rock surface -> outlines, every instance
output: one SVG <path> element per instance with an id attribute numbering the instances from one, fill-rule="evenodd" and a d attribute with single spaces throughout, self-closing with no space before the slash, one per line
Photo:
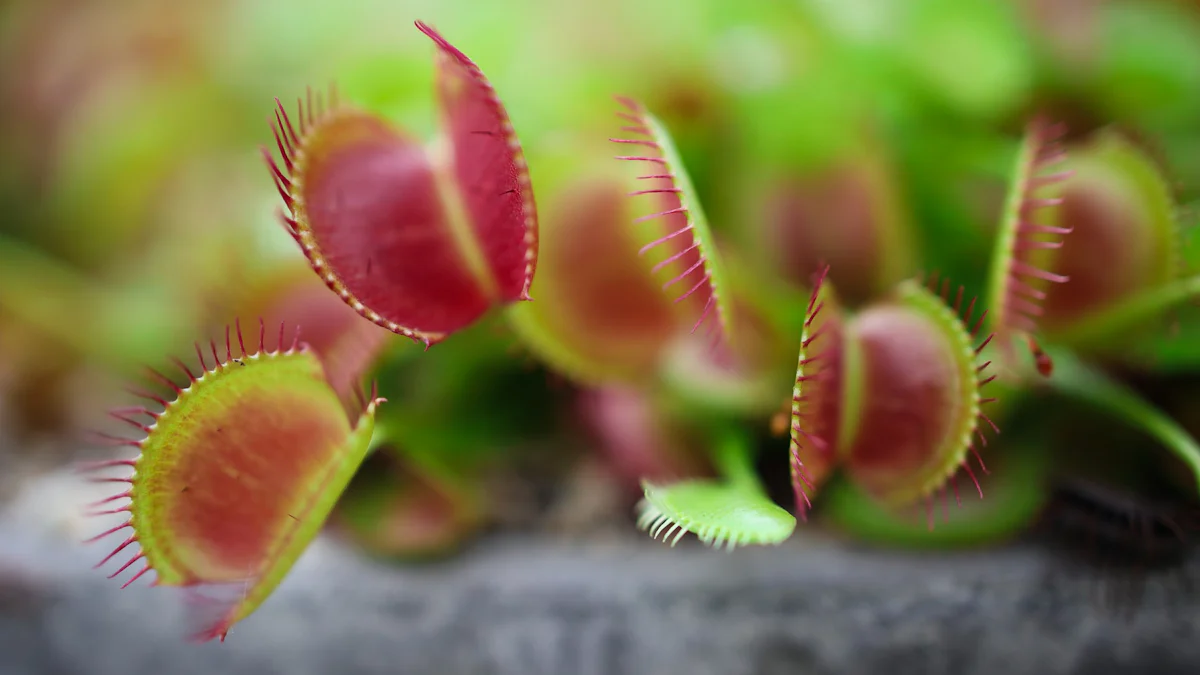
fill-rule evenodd
<path id="1" fill-rule="evenodd" d="M 39 483 L 0 516 L 0 673 L 7 675 L 306 675 L 386 673 L 409 675 L 674 675 L 752 675 L 886 672 L 892 675 L 1200 673 L 1200 598 L 1182 584 L 1149 584 L 1140 612 L 1131 620 L 1101 613 L 1095 608 L 1094 579 L 1053 571 L 1048 560 L 1027 547 L 932 557 L 860 550 L 824 540 L 799 537 L 780 548 L 714 552 L 692 544 L 672 550 L 649 540 L 593 545 L 506 539 L 483 543 L 457 560 L 433 566 L 396 568 L 365 560 L 328 539 L 319 539 L 263 608 L 232 630 L 226 643 L 188 644 L 180 595 L 140 583 L 124 591 L 91 566 L 103 551 L 79 545 L 79 526 L 62 506 L 78 486 L 64 481 Z M 1194 560 L 1185 577 L 1200 578 L 1200 560 Z"/>

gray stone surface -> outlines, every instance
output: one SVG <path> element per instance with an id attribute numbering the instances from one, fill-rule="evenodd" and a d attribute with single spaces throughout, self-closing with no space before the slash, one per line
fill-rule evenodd
<path id="1" fill-rule="evenodd" d="M 316 541 L 272 598 L 230 633 L 227 643 L 187 644 L 181 599 L 173 590 L 136 586 L 124 591 L 89 566 L 102 551 L 79 545 L 78 523 L 50 504 L 62 504 L 65 486 L 44 487 L 0 516 L 0 672 L 4 675 L 271 675 L 398 673 L 408 675 L 626 675 L 754 675 L 882 672 L 897 675 L 1176 673 L 1200 673 L 1200 599 L 1174 585 L 1151 584 L 1140 613 L 1131 621 L 1097 612 L 1091 579 L 1048 571 L 1048 560 L 1025 548 L 932 557 L 863 551 L 812 538 L 798 538 L 779 548 L 715 552 L 692 545 L 673 550 L 649 541 L 593 545 L 507 540 L 483 543 L 458 560 L 433 566 L 396 568 L 368 561 L 324 538 Z M 1200 559 L 1190 572 L 1200 578 Z"/>

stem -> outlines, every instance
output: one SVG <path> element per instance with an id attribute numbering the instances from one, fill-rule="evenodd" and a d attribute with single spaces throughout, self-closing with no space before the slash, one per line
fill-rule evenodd
<path id="1" fill-rule="evenodd" d="M 1174 453 L 1190 467 L 1200 487 L 1200 446 L 1190 434 L 1165 413 L 1144 399 L 1134 391 L 1082 362 L 1070 352 L 1057 349 L 1054 355 L 1055 373 L 1048 383 L 1060 392 L 1090 403 L 1116 415 L 1155 438 Z"/>
<path id="2" fill-rule="evenodd" d="M 726 425 L 716 431 L 718 438 L 709 448 L 712 460 L 719 474 L 733 487 L 765 495 L 766 491 L 756 472 L 753 463 L 753 439 L 745 430 L 731 425 Z"/>
<path id="3" fill-rule="evenodd" d="M 1096 343 L 1138 328 L 1173 306 L 1200 296 L 1200 275 L 1177 280 L 1162 286 L 1136 294 L 1082 321 L 1070 328 L 1053 335 L 1053 341 L 1068 344 L 1087 344 Z"/>

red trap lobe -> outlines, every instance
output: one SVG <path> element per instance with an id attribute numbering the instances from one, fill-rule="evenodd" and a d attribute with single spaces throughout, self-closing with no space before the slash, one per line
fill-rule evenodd
<path id="1" fill-rule="evenodd" d="M 931 518 L 934 498 L 948 500 L 950 489 L 958 499 L 957 472 L 966 472 L 983 497 L 968 457 L 979 458 L 975 444 L 987 445 L 980 423 L 999 431 L 980 407 L 993 399 L 981 397 L 981 389 L 995 378 L 985 374 L 990 364 L 979 357 L 993 338 L 978 334 L 987 312 L 975 318 L 976 304 L 972 299 L 965 307 L 962 287 L 951 297 L 949 282 L 932 280 L 927 288 L 912 280 L 902 282 L 887 296 L 842 319 L 827 279 L 820 275 L 811 298 L 802 343 L 793 400 L 791 468 L 799 515 L 804 515 L 823 478 L 836 466 L 844 467 L 849 479 L 884 507 L 925 503 Z"/>
<path id="2" fill-rule="evenodd" d="M 438 46 L 438 92 L 444 132 L 450 143 L 454 173 L 461 190 L 473 233 L 477 237 L 499 295 L 504 301 L 530 300 L 529 292 L 537 262 L 538 224 L 533 192 L 521 145 L 506 111 L 493 87 L 476 64 L 427 24 L 419 21 L 415 25 Z"/>
<path id="3" fill-rule="evenodd" d="M 537 216 L 522 149 L 494 89 L 474 63 L 424 23 L 416 24 L 439 47 L 437 86 L 442 113 L 442 133 L 431 145 L 417 140 L 375 114 L 341 104 L 331 90 L 328 108 L 320 95 L 299 102 L 295 124 L 281 104 L 271 124 L 282 166 L 264 149 L 271 172 L 288 212 L 283 219 L 313 268 L 335 294 L 365 318 L 392 331 L 430 345 L 475 322 L 492 307 L 528 299 L 537 258 Z"/>
<path id="4" fill-rule="evenodd" d="M 133 469 L 124 476 L 97 476 L 96 481 L 123 483 L 128 488 L 92 505 L 101 514 L 129 513 L 128 520 L 94 537 L 93 541 L 127 531 L 131 533 L 99 564 L 122 561 L 112 578 L 141 562 L 141 567 L 125 586 L 153 570 L 157 585 L 185 588 L 191 596 L 209 598 L 192 618 L 200 620 L 198 639 L 223 638 L 230 626 L 249 615 L 269 596 L 316 533 L 367 451 L 372 432 L 374 407 L 381 402 L 373 393 L 357 421 L 348 419 L 340 399 L 325 378 L 320 362 L 303 344 L 269 351 L 266 327 L 260 323 L 257 349 L 247 349 L 243 331 L 227 332 L 223 351 L 215 342 L 196 350 L 201 369 L 177 362 L 187 381 L 182 386 L 156 373 L 176 394 L 162 409 L 119 410 L 113 415 L 144 435 L 140 440 L 118 439 L 121 444 L 137 446 L 142 453 L 135 459 L 119 459 L 88 466 L 88 470 Z M 281 326 L 278 343 L 285 343 Z M 154 402 L 167 400 L 150 394 Z"/>

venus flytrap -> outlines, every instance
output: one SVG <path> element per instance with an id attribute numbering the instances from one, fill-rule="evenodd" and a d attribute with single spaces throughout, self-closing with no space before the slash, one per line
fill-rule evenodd
<path id="1" fill-rule="evenodd" d="M 993 337 L 977 333 L 987 312 L 978 312 L 974 299 L 965 305 L 961 287 L 951 300 L 948 283 L 937 293 L 911 280 L 902 282 L 890 293 L 839 323 L 824 319 L 802 342 L 804 350 L 815 349 L 818 339 L 830 340 L 816 355 L 805 354 L 798 371 L 793 420 L 793 486 L 799 502 L 810 503 L 817 485 L 808 475 L 803 453 L 819 458 L 821 472 L 834 465 L 843 467 L 849 479 L 884 506 L 895 507 L 925 502 L 931 528 L 934 497 L 948 499 L 950 489 L 959 501 L 957 474 L 964 471 L 983 497 L 969 460 L 973 454 L 985 472 L 977 447 L 987 443 L 984 428 L 999 431 L 980 406 L 994 400 L 981 394 L 982 387 L 995 379 L 985 373 L 990 363 L 979 357 Z M 813 324 L 831 305 L 823 303 L 819 284 L 812 303 Z"/>
<path id="2" fill-rule="evenodd" d="M 647 168 L 636 179 L 641 185 L 629 195 L 653 204 L 649 214 L 634 219 L 635 237 L 645 243 L 637 253 L 652 262 L 651 273 L 665 280 L 660 287 L 670 298 L 689 329 L 672 337 L 657 375 L 662 384 L 695 405 L 711 408 L 719 414 L 732 411 L 751 414 L 770 411 L 787 381 L 773 376 L 773 369 L 791 349 L 784 347 L 788 308 L 776 299 L 782 294 L 776 281 L 722 249 L 709 226 L 704 210 L 670 134 L 660 121 L 638 102 L 619 97 L 624 110 L 618 112 L 626 137 L 609 140 L 637 150 L 616 159 L 635 162 Z"/>
<path id="3" fill-rule="evenodd" d="M 795 529 L 795 517 L 771 501 L 754 469 L 752 439 L 744 430 L 728 426 L 715 430 L 710 450 L 719 478 L 714 480 L 694 479 L 666 484 L 643 482 L 644 498 L 638 505 L 638 527 L 648 532 L 652 538 L 667 541 L 673 546 L 689 532 L 710 547 L 731 549 L 748 545 L 775 545 L 787 540 Z"/>
<path id="4" fill-rule="evenodd" d="M 1110 407 L 1167 444 L 1200 477 L 1200 448 L 1165 417 L 1065 350 L 1100 353 L 1200 288 L 1179 274 L 1171 201 L 1160 194 L 1155 171 L 1133 146 L 1103 133 L 1082 146 L 1062 172 L 1057 129 L 1039 119 L 1029 125 L 1015 166 L 987 286 L 990 314 L 936 276 L 927 286 L 905 277 L 916 258 L 898 187 L 877 155 L 848 155 L 814 190 L 834 193 L 787 201 L 764 228 L 770 254 L 745 257 L 715 237 L 670 131 L 638 101 L 620 98 L 624 153 L 604 171 L 578 161 L 550 181 L 540 222 L 523 150 L 494 89 L 475 64 L 430 27 L 416 23 L 436 47 L 440 132 L 431 142 L 413 138 L 379 114 L 321 96 L 301 102 L 292 117 L 280 104 L 271 125 L 277 154 L 264 152 L 285 209 L 283 221 L 311 268 L 303 285 L 286 274 L 249 290 L 235 313 L 301 324 L 308 347 L 269 351 L 264 333 L 255 354 L 209 345 L 214 364 L 178 388 L 173 399 L 149 395 L 165 409 L 117 413 L 147 438 L 111 440 L 143 451 L 140 458 L 105 463 L 135 469 L 132 476 L 103 479 L 127 483 L 129 521 L 100 536 L 134 529 L 113 555 L 137 543 L 143 547 L 117 573 L 143 560 L 160 585 L 183 586 L 205 601 L 200 638 L 220 637 L 267 598 L 329 515 L 340 533 L 376 554 L 401 558 L 445 553 L 496 516 L 485 499 L 481 468 L 535 435 L 544 440 L 559 431 L 555 405 L 578 392 L 550 391 L 541 370 L 517 378 L 504 333 L 484 333 L 484 315 L 500 307 L 526 348 L 586 390 L 574 401 L 622 480 L 640 483 L 637 526 L 674 546 L 689 532 L 713 548 L 781 544 L 813 513 L 860 537 L 915 546 L 973 543 L 1008 536 L 1029 522 L 1046 498 L 1045 438 L 982 450 L 999 428 L 983 406 L 995 401 L 990 355 L 1005 375 L 1024 375 L 1013 356 L 1014 341 L 1029 346 L 1046 386 Z M 756 469 L 753 426 L 783 399 L 795 516 L 771 500 Z M 905 62 L 918 81 L 954 84 L 951 107 L 989 117 L 1002 112 L 1001 97 L 922 58 Z M 989 502 L 970 504 L 953 525 L 933 532 L 935 500 L 959 499 L 958 475 L 965 472 L 980 493 L 984 457 L 998 460 Z M 399 391 L 375 427 L 376 397 L 347 413 L 345 396 L 376 368 Z M 387 330 L 429 347 L 455 333 L 452 343 L 410 359 L 387 343 Z M 913 505 L 926 508 L 925 529 L 899 515 Z M 691 453 L 693 443 L 709 450 L 714 479 Z M 1015 400 L 1030 391 L 1030 377 L 1006 381 Z M 933 21 L 938 0 L 908 19 Z M 951 39 L 958 14 L 934 32 Z M 813 218 L 819 196 L 834 210 Z"/>
<path id="5" fill-rule="evenodd" d="M 662 287 L 694 322 L 679 347 L 685 350 L 700 349 L 692 355 L 705 365 L 710 359 L 719 372 L 736 376 L 749 373 L 745 338 L 732 330 L 741 324 L 736 296 L 732 296 L 728 273 L 684 167 L 665 127 L 636 101 L 618 99 L 625 109 L 617 114 L 627 123 L 622 129 L 630 136 L 611 140 L 640 150 L 617 158 L 649 166 L 648 172 L 638 177 L 646 186 L 631 195 L 651 199 L 658 206 L 651 213 L 635 220 L 635 226 L 653 232 L 638 234 L 647 241 L 638 254 L 654 254 L 652 274 L 668 268 L 671 275 Z M 655 537 L 671 538 L 673 543 L 689 531 L 710 545 L 732 547 L 749 544 L 778 544 L 790 536 L 796 524 L 793 517 L 769 500 L 753 469 L 746 441 L 726 429 L 712 452 L 721 481 L 691 480 L 664 485 L 644 482 L 644 499 L 639 505 L 639 526 Z M 706 323 L 706 334 L 697 341 L 689 339 Z"/>
<path id="6" fill-rule="evenodd" d="M 895 284 L 913 272 L 915 253 L 913 225 L 901 200 L 901 190 L 885 156 L 877 149 L 867 149 L 869 143 L 858 143 L 863 148 L 854 148 L 822 166 L 807 169 L 777 170 L 767 184 L 753 231 L 758 259 L 769 260 L 782 277 L 800 287 L 807 287 L 810 277 L 828 263 L 831 277 L 848 305 L 860 305 L 886 292 Z"/>
<path id="7" fill-rule="evenodd" d="M 889 510 L 924 502 L 932 530 L 934 498 L 949 499 L 950 489 L 958 501 L 957 473 L 967 472 L 982 497 L 977 478 L 968 462 L 973 453 L 986 473 L 976 447 L 987 442 L 980 421 L 996 429 L 980 406 L 993 400 L 982 396 L 981 388 L 992 380 L 985 372 L 989 364 L 978 357 L 992 339 L 975 334 L 984 318 L 972 301 L 964 306 L 962 289 L 952 298 L 945 283 L 940 294 L 913 281 L 901 282 L 892 292 L 853 315 L 842 312 L 826 278 L 827 268 L 816 279 L 800 341 L 801 350 L 793 399 L 790 465 L 797 514 L 804 518 L 835 468 L 880 507 Z M 724 480 L 720 482 L 692 481 L 665 486 L 647 483 L 639 524 L 654 536 L 692 531 L 738 543 L 778 543 L 760 530 L 760 513 L 771 512 L 745 453 L 733 453 L 724 442 L 714 459 Z M 770 531 L 785 537 L 782 529 Z M 970 329 L 963 320 L 975 322 Z"/>
<path id="8" fill-rule="evenodd" d="M 823 268 L 815 279 L 800 340 L 799 356 L 790 407 L 790 431 L 789 468 L 797 515 L 806 519 L 814 498 L 828 480 L 840 458 L 840 439 L 858 426 L 856 402 L 862 393 L 856 389 L 860 381 L 861 354 L 845 340 L 847 320 L 831 281 L 826 277 L 828 268 Z M 847 409 L 855 412 L 842 414 Z"/>
<path id="9" fill-rule="evenodd" d="M 227 328 L 224 355 L 211 343 L 212 369 L 198 343 L 201 376 L 179 362 L 189 381 L 182 387 L 156 373 L 176 398 L 145 394 L 164 410 L 129 409 L 114 415 L 147 434 L 143 440 L 106 436 L 112 444 L 140 448 L 138 459 L 104 461 L 98 468 L 128 466 L 133 475 L 99 479 L 131 486 L 96 506 L 129 499 L 130 503 L 104 513 L 130 513 L 129 519 L 96 539 L 131 528 L 133 532 L 102 564 L 136 543 L 141 547 L 113 576 L 145 560 L 130 582 L 153 570 L 157 585 L 184 587 L 192 599 L 198 639 L 224 638 L 231 626 L 251 613 L 268 597 L 324 523 L 372 447 L 375 407 L 384 400 L 373 396 L 348 417 L 343 399 L 382 355 L 384 331 L 370 323 L 429 345 L 473 324 L 490 308 L 528 299 L 537 256 L 537 217 L 521 148 L 496 93 L 474 63 L 425 24 L 416 23 L 438 48 L 438 93 L 442 111 L 442 135 L 428 146 L 417 142 L 376 115 L 338 103 L 335 92 L 300 102 L 295 124 L 280 104 L 271 124 L 281 162 L 263 151 L 288 213 L 283 220 L 327 290 L 321 292 L 343 310 L 315 300 L 309 288 L 286 279 L 251 291 L 242 298 L 263 314 L 284 316 L 312 327 L 315 349 L 296 341 L 285 350 L 282 324 L 277 349 L 270 351 L 264 325 L 256 352 L 248 353 L 239 325 L 236 354 Z M 402 501 L 383 509 L 392 520 L 349 518 L 360 534 L 375 534 L 420 510 Z M 364 488 L 344 509 L 351 514 L 373 494 Z M 412 418 L 398 417 L 388 428 L 413 434 Z M 400 542 L 418 549 L 433 546 L 428 536 Z M 382 538 L 384 548 L 395 545 L 395 536 Z"/>
<path id="10" fill-rule="evenodd" d="M 178 362 L 188 381 L 182 386 L 156 372 L 152 373 L 175 394 L 172 399 L 148 393 L 143 396 L 163 409 L 137 408 L 114 411 L 113 416 L 145 434 L 141 439 L 106 437 L 110 444 L 138 448 L 137 458 L 103 461 L 89 469 L 129 468 L 128 475 L 96 478 L 99 482 L 126 484 L 128 488 L 92 505 L 100 515 L 129 513 L 127 520 L 88 541 L 95 541 L 126 530 L 133 532 L 96 566 L 106 565 L 136 543 L 138 548 L 110 575 L 112 579 L 141 562 L 124 586 L 153 571 L 155 586 L 182 587 L 194 601 L 195 640 L 224 639 L 232 625 L 248 616 L 269 597 L 316 534 L 367 453 L 373 432 L 375 408 L 384 400 L 371 395 L 355 420 L 348 417 L 335 391 L 328 385 L 320 362 L 303 343 L 268 351 L 264 327 L 260 331 L 257 351 L 247 351 L 240 325 L 233 335 L 227 332 L 223 351 L 213 342 L 205 349 L 195 346 L 201 374 Z"/>
<path id="11" fill-rule="evenodd" d="M 1200 278 L 1186 270 L 1181 257 L 1182 239 L 1179 215 L 1172 192 L 1153 154 L 1145 150 L 1128 134 L 1105 128 L 1071 147 L 1068 157 L 1056 147 L 1055 135 L 1044 122 L 1033 122 L 1021 150 L 1005 216 L 997 241 L 989 285 L 993 303 L 1001 308 L 992 319 L 1004 360 L 1003 373 L 1016 372 L 1011 350 L 1013 339 L 1024 340 L 1032 350 L 1039 371 L 1048 376 L 1053 370 L 1052 362 L 1037 340 L 1069 348 L 1079 355 L 1121 361 L 1135 352 L 1127 348 L 1132 337 L 1142 337 L 1172 316 L 1173 311 L 1200 295 Z M 1060 171 L 1047 174 L 1051 161 L 1062 162 Z"/>
<path id="12" fill-rule="evenodd" d="M 668 344 L 683 328 L 682 321 L 651 272 L 651 265 L 636 253 L 640 245 L 628 222 L 635 217 L 636 202 L 626 197 L 629 182 L 623 167 L 607 161 L 597 167 L 578 158 L 589 155 L 590 145 L 571 144 L 569 158 L 544 152 L 540 157 L 539 188 L 548 187 L 548 198 L 543 200 L 539 248 L 542 263 L 531 289 L 538 302 L 516 304 L 507 315 L 511 325 L 526 347 L 540 360 L 579 383 L 601 387 L 644 387 L 655 379 Z"/>
<path id="13" fill-rule="evenodd" d="M 940 296 L 914 281 L 901 282 L 891 295 L 856 314 L 848 327 L 848 341 L 861 351 L 861 426 L 852 437 L 841 439 L 847 470 L 854 480 L 885 503 L 898 505 L 924 499 L 929 504 L 938 492 L 945 499 L 948 483 L 959 494 L 954 478 L 961 469 L 979 487 L 968 460 L 972 454 L 979 461 L 977 444 L 987 444 L 985 430 L 998 431 L 981 406 L 991 401 L 980 392 L 993 378 L 986 373 L 989 363 L 979 357 L 993 337 L 978 334 L 986 310 L 976 320 L 974 300 L 965 306 L 961 288 L 951 308 L 946 284 Z"/>
<path id="14" fill-rule="evenodd" d="M 1059 140 L 1066 130 L 1060 125 L 1052 125 L 1047 119 L 1039 117 L 1029 122 L 1019 148 L 992 256 L 988 286 L 988 304 L 992 309 L 989 325 L 995 335 L 999 353 L 998 372 L 1007 378 L 1024 379 L 1022 367 L 1016 362 L 1014 342 L 1023 341 L 1033 355 L 1036 371 L 1047 377 L 1054 367 L 1037 341 L 1038 319 L 1045 313 L 1042 305 L 1049 291 L 1048 286 L 1065 284 L 1071 277 L 1045 269 L 1045 252 L 1058 250 L 1064 246 L 1064 236 L 1073 232 L 1070 224 L 1047 224 L 1040 219 L 1045 208 L 1061 204 L 1062 198 L 1047 193 L 1056 185 L 1068 179 L 1071 175 L 1059 166 L 1065 158 Z"/>
<path id="15" fill-rule="evenodd" d="M 787 327 L 798 300 L 784 297 L 792 291 L 727 250 L 719 250 L 669 132 L 638 103 L 621 98 L 623 128 L 631 137 L 612 141 L 638 149 L 638 153 L 619 157 L 626 161 L 600 169 L 575 156 L 569 159 L 546 152 L 539 153 L 539 181 L 553 196 L 544 202 L 539 244 L 545 258 L 534 286 L 541 301 L 515 306 L 508 315 L 515 330 L 534 355 L 579 384 L 602 387 L 627 387 L 679 397 L 688 405 L 707 407 L 722 414 L 735 410 L 754 414 L 774 405 L 776 393 L 788 384 L 775 368 L 791 358 Z M 564 144 L 583 155 L 591 149 L 584 142 Z"/>
<path id="16" fill-rule="evenodd" d="M 1125 134 L 1106 128 L 1072 149 L 1069 164 L 1075 174 L 1057 188 L 1062 204 L 1054 214 L 1058 227 L 1076 230 L 1064 249 L 1046 255 L 1050 269 L 1072 277 L 1073 282 L 1049 290 L 1044 301 L 1043 331 L 1048 340 L 1086 355 L 1116 358 L 1130 339 L 1154 328 L 1155 322 L 1164 323 L 1171 311 L 1200 295 L 1200 277 L 1186 271 L 1181 255 L 1182 239 L 1178 210 L 1170 187 L 1155 159 Z"/>
<path id="17" fill-rule="evenodd" d="M 647 173 L 637 177 L 646 187 L 632 192 L 632 196 L 643 196 L 654 204 L 650 213 L 634 220 L 635 226 L 657 235 L 644 235 L 652 239 L 639 250 L 639 255 L 653 254 L 653 274 L 667 269 L 669 276 L 662 287 L 674 295 L 674 302 L 695 319 L 690 331 L 693 335 L 703 324 L 712 350 L 728 355 L 734 337 L 731 333 L 733 304 L 727 293 L 726 273 L 702 207 L 668 131 L 654 116 L 636 101 L 618 98 L 624 109 L 616 114 L 626 123 L 621 129 L 630 137 L 610 139 L 634 150 L 630 154 L 618 156 L 618 160 L 638 162 L 647 168 Z"/>
<path id="18" fill-rule="evenodd" d="M 353 309 L 368 320 L 428 346 L 477 321 L 490 308 L 528 299 L 536 265 L 538 229 L 535 203 L 522 150 L 503 105 L 477 65 L 428 26 L 418 21 L 416 26 L 433 40 L 438 50 L 437 90 L 443 133 L 425 145 L 373 113 L 342 104 L 334 92 L 299 102 L 295 125 L 280 102 L 271 126 L 281 162 L 262 149 L 288 213 L 281 218 L 320 278 Z"/>
<path id="19" fill-rule="evenodd" d="M 989 420 L 980 409 L 980 387 L 992 379 L 981 375 L 988 364 L 975 361 L 992 337 L 971 344 L 986 311 L 970 332 L 958 315 L 964 308 L 961 288 L 950 309 L 947 285 L 941 298 L 913 282 L 901 282 L 887 297 L 868 305 L 856 316 L 844 318 L 831 292 L 821 293 L 828 266 L 817 279 L 800 339 L 801 351 L 793 399 L 790 462 L 798 515 L 805 516 L 821 480 L 836 466 L 844 466 L 855 482 L 888 507 L 924 500 L 931 510 L 935 493 L 947 498 L 947 485 L 958 487 L 951 479 L 961 468 L 976 479 L 966 460 L 976 442 L 986 442 L 976 420 Z M 718 307 L 717 327 L 728 332 L 734 307 L 729 297 L 726 269 L 719 262 L 712 238 L 667 133 L 638 104 L 626 101 L 630 138 L 616 141 L 649 148 L 648 154 L 621 157 L 663 167 L 642 179 L 666 181 L 640 192 L 661 198 L 664 209 L 642 220 L 669 219 L 664 236 L 649 243 L 642 252 L 681 239 L 658 265 L 665 266 L 680 260 L 682 269 L 663 289 L 695 274 L 697 281 L 677 299 L 681 301 L 701 288 L 708 295 L 693 331 Z M 663 491 L 674 490 L 647 483 L 640 522 L 654 535 L 670 529 L 716 528 L 727 541 L 766 542 L 757 530 L 734 528 L 735 521 L 714 521 L 715 514 L 725 514 L 724 500 L 741 499 L 752 493 L 730 478 L 736 469 L 726 458 L 720 461 L 726 481 L 718 487 L 708 483 L 685 483 L 680 493 Z M 743 364 L 736 346 L 717 333 L 711 339 L 720 363 L 735 369 Z M 966 320 L 974 319 L 975 301 L 965 308 Z"/>

